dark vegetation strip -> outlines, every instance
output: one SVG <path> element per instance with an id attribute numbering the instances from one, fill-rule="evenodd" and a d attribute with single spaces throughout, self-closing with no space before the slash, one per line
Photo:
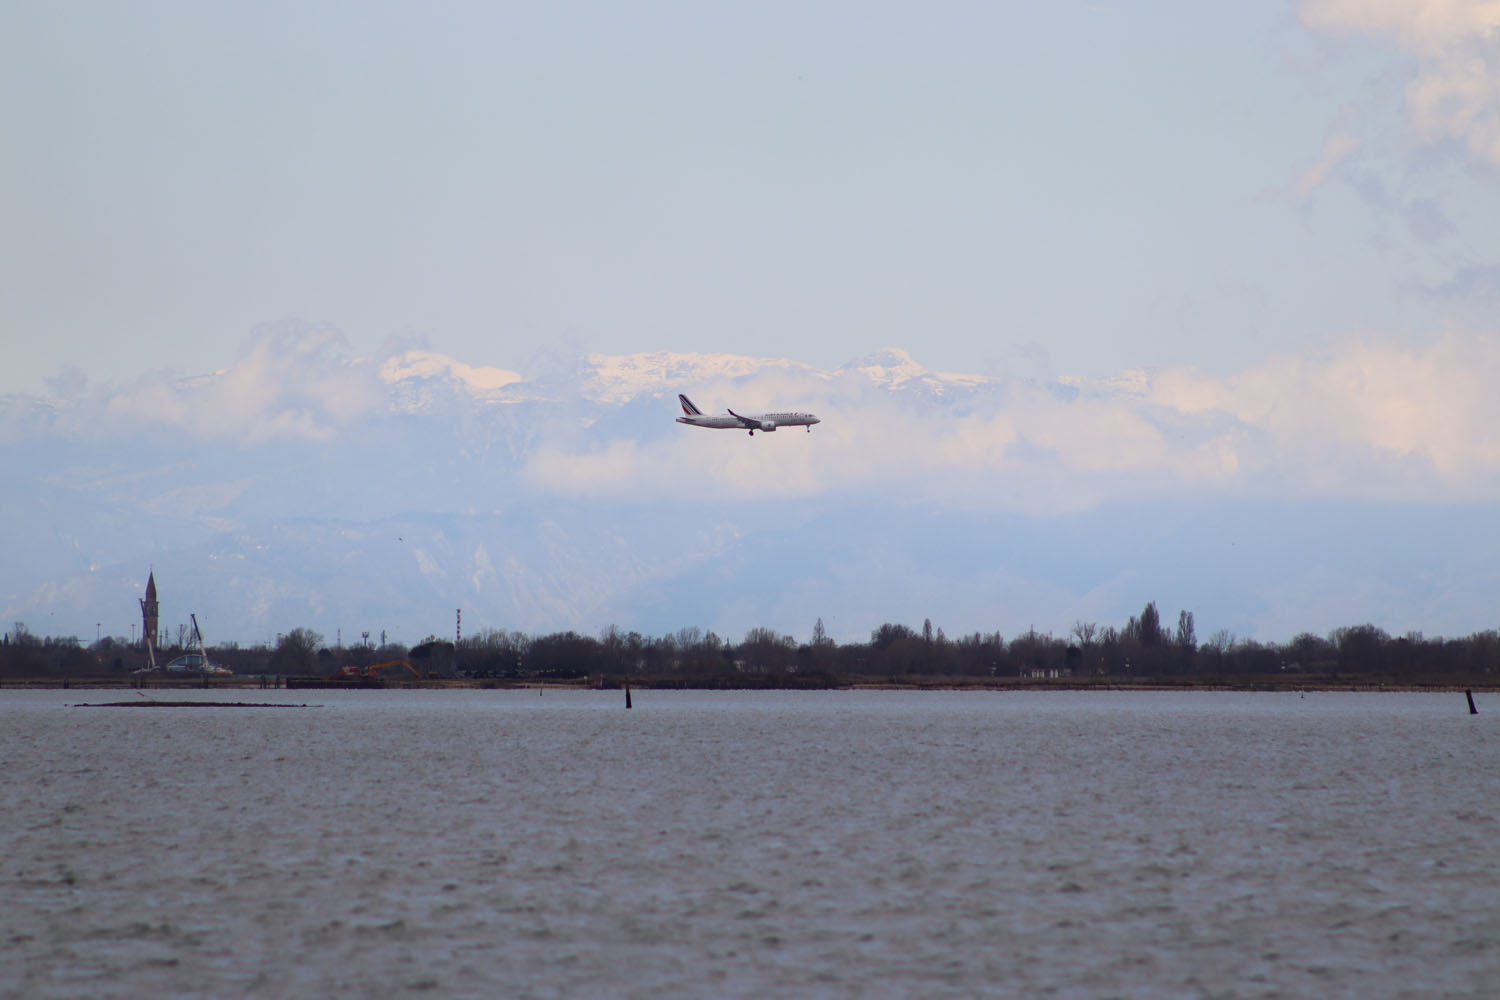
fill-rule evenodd
<path id="1" fill-rule="evenodd" d="M 827 636 L 819 619 L 807 643 L 765 628 L 751 628 L 738 643 L 695 627 L 656 637 L 609 627 L 595 637 L 569 631 L 537 636 L 486 628 L 453 643 L 433 636 L 411 648 L 399 643 L 326 644 L 323 635 L 302 627 L 281 635 L 275 646 L 226 644 L 209 650 L 209 660 L 239 677 L 141 672 L 148 660 L 143 645 L 105 636 L 87 648 L 75 638 L 38 638 L 19 624 L 0 641 L 0 685 L 110 682 L 138 687 L 243 686 L 242 681 L 280 687 L 284 678 L 340 680 L 337 686 L 406 687 L 465 681 L 501 686 L 552 683 L 702 688 L 826 688 L 859 686 L 1228 687 L 1244 689 L 1409 687 L 1415 689 L 1490 686 L 1500 682 L 1500 632 L 1490 628 L 1461 638 L 1428 637 L 1417 631 L 1395 636 L 1372 624 L 1335 628 L 1323 636 L 1305 632 L 1281 643 L 1240 638 L 1222 629 L 1200 638 L 1192 612 L 1180 611 L 1174 628 L 1152 602 L 1120 627 L 1079 620 L 1063 637 L 1029 630 L 1006 639 L 999 632 L 949 636 L 926 620 L 920 629 L 889 622 L 872 631 L 868 642 L 839 642 Z M 164 643 L 155 653 L 159 665 L 192 650 Z"/>

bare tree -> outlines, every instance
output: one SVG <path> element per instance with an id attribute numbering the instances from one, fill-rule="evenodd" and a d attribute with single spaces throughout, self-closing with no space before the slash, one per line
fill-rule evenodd
<path id="1" fill-rule="evenodd" d="M 1236 635 L 1231 631 L 1221 628 L 1210 634 L 1204 646 L 1215 654 L 1215 667 L 1222 672 L 1226 655 L 1236 642 Z"/>
<path id="2" fill-rule="evenodd" d="M 812 645 L 819 648 L 833 644 L 827 635 L 823 621 L 820 616 L 816 621 L 813 631 L 812 638 Z"/>
<path id="3" fill-rule="evenodd" d="M 291 673 L 310 673 L 317 663 L 317 652 L 323 641 L 323 635 L 309 629 L 298 627 L 282 636 L 272 657 L 271 664 L 275 672 L 284 674 Z"/>
<path id="4" fill-rule="evenodd" d="M 791 636 L 780 636 L 772 629 L 761 627 L 753 627 L 747 631 L 745 638 L 739 648 L 739 653 L 747 669 L 757 673 L 784 669 L 795 651 L 795 643 Z"/>
<path id="5" fill-rule="evenodd" d="M 1180 611 L 1175 640 L 1177 645 L 1185 650 L 1192 651 L 1196 649 L 1197 643 L 1195 632 L 1193 612 L 1185 610 Z"/>
<path id="6" fill-rule="evenodd" d="M 1076 620 L 1070 634 L 1077 640 L 1078 645 L 1086 649 L 1091 645 L 1098 631 L 1098 623 Z"/>

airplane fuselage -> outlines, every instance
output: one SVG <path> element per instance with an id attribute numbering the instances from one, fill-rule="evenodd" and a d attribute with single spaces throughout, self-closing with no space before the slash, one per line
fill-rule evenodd
<path id="1" fill-rule="evenodd" d="M 684 395 L 678 395 L 685 415 L 676 418 L 676 422 L 694 426 L 715 429 L 746 429 L 753 437 L 754 431 L 772 432 L 782 426 L 804 426 L 810 431 L 812 425 L 820 423 L 820 418 L 810 413 L 790 411 L 758 414 L 738 414 L 731 410 L 724 415 L 705 415 Z"/>

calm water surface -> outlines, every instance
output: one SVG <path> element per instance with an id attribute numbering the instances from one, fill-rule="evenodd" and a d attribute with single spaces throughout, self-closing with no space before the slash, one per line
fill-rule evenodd
<path id="1" fill-rule="evenodd" d="M 152 692 L 155 697 L 307 703 L 306 709 L 114 709 L 71 706 L 136 696 L 133 692 L 1 691 L 1 997 L 309 996 L 728 997 L 1492 997 L 1500 992 L 1500 701 L 1471 718 L 1461 694 L 638 692 L 628 713 L 616 691 Z"/>

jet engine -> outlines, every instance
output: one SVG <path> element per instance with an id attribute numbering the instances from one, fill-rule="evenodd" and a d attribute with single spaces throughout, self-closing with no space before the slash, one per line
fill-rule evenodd
<path id="1" fill-rule="evenodd" d="M 760 429 L 765 432 L 774 432 L 777 428 L 777 424 L 771 421 L 762 421 L 760 424 Z"/>

